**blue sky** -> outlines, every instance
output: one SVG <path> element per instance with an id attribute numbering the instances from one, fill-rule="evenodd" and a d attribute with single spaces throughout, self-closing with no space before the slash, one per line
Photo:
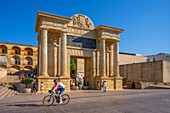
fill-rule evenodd
<path id="1" fill-rule="evenodd" d="M 170 34 L 169 36 L 170 30 L 170 0 L 0 0 L 0 42 L 7 42 L 25 44 L 33 45 L 37 45 L 37 34 L 34 29 L 35 29 L 35 25 L 36 15 L 37 11 L 41 11 L 59 15 L 63 16 L 70 17 L 75 14 L 84 14 L 88 16 L 93 22 L 96 27 L 102 24 L 115 27 L 124 29 L 125 31 L 120 35 L 121 37 L 120 48 L 119 46 L 121 52 L 136 53 L 144 55 L 150 55 L 160 53 L 170 53 Z"/>

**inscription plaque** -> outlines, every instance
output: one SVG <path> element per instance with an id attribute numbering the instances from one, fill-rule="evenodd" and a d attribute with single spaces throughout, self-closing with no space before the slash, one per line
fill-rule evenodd
<path id="1" fill-rule="evenodd" d="M 68 34 L 67 39 L 67 46 L 70 46 L 83 48 L 96 49 L 96 40 L 95 39 L 91 39 L 83 37 L 69 36 Z"/>

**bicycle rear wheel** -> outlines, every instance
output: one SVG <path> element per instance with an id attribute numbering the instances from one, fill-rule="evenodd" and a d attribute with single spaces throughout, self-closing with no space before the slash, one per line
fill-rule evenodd
<path id="1" fill-rule="evenodd" d="M 70 99 L 69 95 L 67 94 L 63 94 L 62 97 L 62 105 L 65 105 L 69 103 Z"/>
<path id="2" fill-rule="evenodd" d="M 44 107 L 45 106 L 49 106 L 53 105 L 54 101 L 55 100 L 53 96 L 49 95 L 48 95 L 44 97 L 43 102 Z"/>

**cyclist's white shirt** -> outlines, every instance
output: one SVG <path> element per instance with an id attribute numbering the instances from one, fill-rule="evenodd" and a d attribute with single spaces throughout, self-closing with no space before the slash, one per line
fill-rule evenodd
<path id="1" fill-rule="evenodd" d="M 65 85 L 63 83 L 59 82 L 58 81 L 55 85 L 55 87 L 61 88 L 65 88 Z"/>

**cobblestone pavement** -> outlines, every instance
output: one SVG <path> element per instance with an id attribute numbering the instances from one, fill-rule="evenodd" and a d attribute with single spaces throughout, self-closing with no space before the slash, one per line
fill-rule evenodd
<path id="1" fill-rule="evenodd" d="M 55 105 L 48 107 L 43 106 L 42 104 L 42 100 L 45 95 L 48 93 L 44 94 L 33 95 L 29 94 L 22 94 L 16 95 L 12 97 L 0 100 L 0 113 L 170 113 L 170 90 L 168 89 L 156 89 L 152 90 L 149 89 L 145 90 L 123 90 L 119 91 L 111 90 L 106 92 L 108 93 L 101 93 L 100 91 L 94 90 L 88 90 L 76 91 L 64 92 L 70 95 L 71 99 L 68 105 Z"/>

